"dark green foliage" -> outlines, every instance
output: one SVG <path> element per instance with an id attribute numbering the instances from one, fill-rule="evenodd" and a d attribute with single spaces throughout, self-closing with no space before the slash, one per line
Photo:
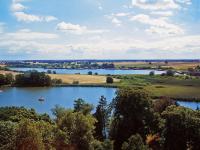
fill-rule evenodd
<path id="1" fill-rule="evenodd" d="M 112 63 L 108 64 L 110 63 L 103 63 L 102 66 L 102 68 L 109 69 L 111 69 L 115 68 L 114 64 Z"/>
<path id="2" fill-rule="evenodd" d="M 59 131 L 56 137 L 56 139 L 55 143 L 58 142 L 56 146 L 57 148 L 58 149 L 63 148 L 67 149 L 70 146 L 76 147 L 81 150 L 89 150 L 91 144 L 94 139 L 93 135 L 95 119 L 90 115 L 85 115 L 80 112 L 75 112 L 68 110 L 70 111 L 66 111 L 64 115 L 59 119 L 58 120 L 58 129 Z"/>
<path id="3" fill-rule="evenodd" d="M 109 106 L 108 106 L 106 98 L 104 96 L 100 96 L 102 97 L 100 98 L 98 106 L 96 107 L 96 111 L 94 115 L 94 117 L 95 117 L 97 121 L 95 125 L 96 129 L 95 127 L 95 136 L 98 140 L 102 140 L 106 138 L 107 127 L 108 125 L 110 113 Z"/>
<path id="4" fill-rule="evenodd" d="M 94 140 L 91 145 L 91 148 L 89 149 L 94 150 L 113 150 L 113 142 L 109 140 L 104 140 L 106 141 L 101 142 L 97 140 Z"/>
<path id="5" fill-rule="evenodd" d="M 47 73 L 50 74 L 53 72 L 51 70 L 47 70 Z"/>
<path id="6" fill-rule="evenodd" d="M 44 146 L 42 138 L 42 134 L 41 133 L 37 128 L 36 124 L 30 120 L 25 120 L 20 122 L 19 127 L 17 130 L 16 145 L 16 149 L 19 150 L 44 150 Z"/>
<path id="7" fill-rule="evenodd" d="M 13 83 L 14 79 L 13 75 L 9 73 L 10 74 L 4 74 L 6 75 L 0 74 L 0 86 L 3 85 L 8 85 Z"/>
<path id="8" fill-rule="evenodd" d="M 134 134 L 136 135 L 132 135 L 128 140 L 128 142 L 124 142 L 121 149 L 124 150 L 148 150 L 148 148 L 144 143 L 142 137 L 138 134 Z"/>
<path id="9" fill-rule="evenodd" d="M 167 70 L 166 73 L 167 76 L 174 76 L 175 72 L 172 70 Z"/>
<path id="10" fill-rule="evenodd" d="M 152 70 L 149 74 L 150 76 L 154 76 L 155 74 L 154 70 L 153 72 Z"/>
<path id="11" fill-rule="evenodd" d="M 123 142 L 127 140 L 131 135 L 138 133 L 142 136 L 144 140 L 147 134 L 153 132 L 155 128 L 156 130 L 158 127 L 158 123 L 157 116 L 155 116 L 152 107 L 152 103 L 150 97 L 147 92 L 146 92 L 142 90 L 137 90 L 126 88 L 118 90 L 117 95 L 115 99 L 114 114 L 114 116 L 111 127 L 111 133 L 110 133 L 112 138 L 115 142 L 114 143 L 115 149 L 120 149 L 121 146 Z"/>
<path id="12" fill-rule="evenodd" d="M 17 126 L 16 123 L 15 123 L 8 121 L 0 121 L 0 150 L 14 150 L 15 148 L 16 130 Z"/>
<path id="13" fill-rule="evenodd" d="M 200 148 L 200 113 L 199 111 L 195 111 L 187 108 L 181 107 L 171 106 L 167 108 L 167 110 L 162 113 L 162 116 L 165 120 L 166 121 L 163 135 L 165 139 L 164 149 L 170 150 L 172 149 L 175 150 L 184 150 L 188 149 L 195 150 L 199 150 Z"/>
<path id="14" fill-rule="evenodd" d="M 91 70 L 90 72 L 89 70 L 88 75 L 92 75 L 93 74 Z"/>
<path id="15" fill-rule="evenodd" d="M 30 72 L 26 72 L 28 73 L 16 75 L 16 79 L 15 84 L 19 86 L 50 86 L 51 84 L 51 80 L 50 76 L 46 75 L 44 75 L 46 74 L 42 72 L 42 73 L 36 71 L 32 71 Z"/>
<path id="16" fill-rule="evenodd" d="M 91 113 L 91 112 L 93 109 L 93 105 L 87 103 L 82 99 L 80 98 L 74 101 L 74 111 L 77 112 L 81 112 L 86 115 Z"/>
<path id="17" fill-rule="evenodd" d="M 24 119 L 29 119 L 37 121 L 42 120 L 49 122 L 51 122 L 51 121 L 50 117 L 46 114 L 40 115 L 37 114 L 34 109 L 31 109 L 29 110 L 23 107 L 0 107 L 0 120 L 2 121 L 6 121 L 19 122 Z"/>
<path id="18" fill-rule="evenodd" d="M 106 79 L 106 83 L 111 84 L 113 83 L 113 78 L 111 77 L 107 77 Z"/>

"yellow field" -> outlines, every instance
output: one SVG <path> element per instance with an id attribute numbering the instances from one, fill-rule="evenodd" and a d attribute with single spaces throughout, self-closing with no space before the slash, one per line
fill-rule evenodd
<path id="1" fill-rule="evenodd" d="M 53 79 L 60 79 L 64 82 L 63 83 L 67 84 L 71 84 L 75 81 L 78 81 L 80 85 L 81 84 L 101 84 L 106 83 L 106 76 L 102 76 L 88 75 L 75 75 L 59 74 L 47 74 Z M 119 80 L 118 79 L 114 79 L 114 82 L 119 82 Z"/>
<path id="2" fill-rule="evenodd" d="M 5 74 L 3 75 L 10 73 L 14 75 L 20 74 L 19 73 L 11 71 L 4 71 L 0 70 L 0 74 Z"/>

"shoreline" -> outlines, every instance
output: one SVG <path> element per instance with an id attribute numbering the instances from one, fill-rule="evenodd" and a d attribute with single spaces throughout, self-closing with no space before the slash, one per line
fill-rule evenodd
<path id="1" fill-rule="evenodd" d="M 45 87 L 53 88 L 54 87 L 87 87 L 96 88 L 94 87 L 99 88 L 116 88 L 116 89 L 121 87 L 122 86 L 114 85 L 109 85 L 93 84 L 81 84 L 77 85 L 73 84 L 62 84 L 60 85 L 44 86 Z M 196 97 L 191 98 L 177 97 L 178 98 L 174 97 L 168 97 L 171 99 L 175 101 L 186 102 L 195 102 L 200 103 L 200 98 L 194 98 Z M 12 89 L 12 87 L 19 88 L 38 87 L 36 86 L 23 86 L 11 85 L 7 85 L 5 86 L 0 86 L 0 90 L 3 87 L 3 88 L 7 87 L 11 87 Z M 161 99 L 163 96 L 156 97 L 154 96 L 153 95 L 152 99 Z"/>

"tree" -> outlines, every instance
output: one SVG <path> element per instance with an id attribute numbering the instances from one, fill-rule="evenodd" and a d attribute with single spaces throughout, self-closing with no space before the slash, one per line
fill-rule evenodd
<path id="1" fill-rule="evenodd" d="M 175 72 L 172 70 L 167 70 L 166 75 L 169 76 L 174 76 Z"/>
<path id="2" fill-rule="evenodd" d="M 16 134 L 16 127 L 17 127 L 16 123 L 14 123 L 10 121 L 0 121 L 0 147 L 1 150 L 15 150 L 15 146 Z"/>
<path id="3" fill-rule="evenodd" d="M 12 84 L 14 81 L 14 76 L 10 73 L 9 73 L 5 75 L 5 80 L 6 84 Z"/>
<path id="4" fill-rule="evenodd" d="M 88 75 L 92 75 L 93 74 L 91 70 L 90 72 L 89 70 Z"/>
<path id="5" fill-rule="evenodd" d="M 154 70 L 153 72 L 152 70 L 149 74 L 150 76 L 154 76 L 155 74 Z"/>
<path id="6" fill-rule="evenodd" d="M 3 85 L 5 85 L 5 76 L 2 74 L 0 74 L 0 86 Z"/>
<path id="7" fill-rule="evenodd" d="M 19 150 L 44 150 L 44 146 L 42 137 L 41 133 L 37 128 L 35 123 L 30 120 L 24 120 L 22 121 L 21 121 L 17 130 L 16 145 L 16 149 Z"/>
<path id="8" fill-rule="evenodd" d="M 51 77 L 47 75 L 43 72 L 42 73 L 35 71 L 30 71 L 32 72 L 28 72 L 24 74 L 20 74 L 16 75 L 16 79 L 15 84 L 19 86 L 50 86 L 51 84 Z"/>
<path id="9" fill-rule="evenodd" d="M 139 134 L 134 134 L 136 135 L 132 135 L 128 140 L 128 142 L 124 142 L 122 146 L 122 150 L 148 150 L 148 147 L 143 143 L 143 139 L 142 138 Z"/>
<path id="10" fill-rule="evenodd" d="M 113 150 L 113 142 L 109 140 L 104 140 L 106 141 L 101 142 L 97 140 L 94 140 L 91 145 L 91 150 Z"/>
<path id="11" fill-rule="evenodd" d="M 95 119 L 96 117 L 97 122 L 95 124 L 95 135 L 97 139 L 102 140 L 106 138 L 107 128 L 109 120 L 110 112 L 108 108 L 108 106 L 106 98 L 104 96 L 100 96 L 102 97 L 100 98 L 98 106 L 96 107 L 96 111 L 94 115 Z"/>
<path id="12" fill-rule="evenodd" d="M 53 72 L 51 70 L 47 70 L 47 74 L 51 74 Z"/>
<path id="13" fill-rule="evenodd" d="M 113 78 L 111 77 L 107 77 L 106 79 L 106 83 L 111 84 L 113 83 Z"/>
<path id="14" fill-rule="evenodd" d="M 143 139 L 145 139 L 147 134 L 152 132 L 156 129 L 158 128 L 158 122 L 157 118 L 154 114 L 152 107 L 152 102 L 149 95 L 146 91 L 140 90 L 136 90 L 128 88 L 124 88 L 117 91 L 117 95 L 114 101 L 115 101 L 114 112 L 113 120 L 111 126 L 111 132 L 110 134 L 111 138 L 115 141 L 114 143 L 114 147 L 116 150 L 120 149 L 121 146 L 124 141 L 128 139 L 131 135 L 138 133 L 142 136 Z"/>
<path id="15" fill-rule="evenodd" d="M 74 111 L 77 112 L 81 112 L 86 115 L 86 114 L 90 114 L 90 113 L 93 109 L 93 105 L 87 103 L 82 99 L 80 98 L 74 101 Z"/>
<path id="16" fill-rule="evenodd" d="M 161 113 L 169 106 L 173 105 L 177 105 L 177 103 L 173 100 L 170 99 L 166 97 L 164 97 L 160 99 L 155 101 L 153 104 L 154 111 L 160 113 Z"/>
<path id="17" fill-rule="evenodd" d="M 200 148 L 200 144 L 199 146 L 200 140 L 200 113 L 199 111 L 195 111 L 191 109 L 185 108 L 184 107 L 170 106 L 162 113 L 162 118 L 166 119 L 165 120 L 165 126 L 163 132 L 164 140 L 165 138 L 164 148 L 168 150 L 169 149 L 175 149 L 173 150 L 179 149 L 183 149 L 199 150 Z"/>
<path id="18" fill-rule="evenodd" d="M 60 118 L 57 125 L 59 130 L 59 134 L 57 134 L 56 139 L 59 139 L 59 143 L 61 143 L 61 145 L 57 145 L 56 149 L 57 148 L 58 150 L 61 146 L 64 149 L 71 147 L 74 147 L 78 149 L 89 150 L 90 146 L 94 139 L 93 135 L 94 129 L 95 118 L 91 115 L 85 115 L 80 112 L 74 112 L 69 110 L 65 112 L 64 116 Z"/>

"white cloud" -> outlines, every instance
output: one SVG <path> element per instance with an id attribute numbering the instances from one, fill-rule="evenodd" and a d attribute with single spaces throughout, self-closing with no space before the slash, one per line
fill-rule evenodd
<path id="1" fill-rule="evenodd" d="M 17 41 L 22 41 L 20 40 L 27 41 L 35 40 L 48 39 L 57 39 L 58 37 L 58 35 L 50 33 L 38 32 L 32 32 L 31 30 L 27 29 L 22 29 L 16 32 L 10 33 L 5 33 L 1 36 L 0 37 L 1 40 L 7 40 L 11 39 Z"/>
<path id="2" fill-rule="evenodd" d="M 53 16 L 45 16 L 47 17 L 43 17 L 43 21 L 44 19 L 47 23 L 48 22 L 59 20 L 55 17 Z"/>
<path id="3" fill-rule="evenodd" d="M 53 16 L 39 16 L 31 14 L 29 14 L 22 12 L 15 12 L 14 15 L 17 19 L 18 21 L 27 22 L 27 23 L 30 22 L 41 22 L 45 21 L 48 22 L 52 21 L 57 20 L 57 18 Z"/>
<path id="4" fill-rule="evenodd" d="M 11 9 L 13 12 L 22 11 L 26 9 L 27 8 L 23 5 L 19 3 L 12 3 L 11 8 Z"/>
<path id="5" fill-rule="evenodd" d="M 6 25 L 4 23 L 0 22 L 0 33 L 3 33 L 4 29 L 4 25 Z"/>
<path id="6" fill-rule="evenodd" d="M 13 0 L 11 4 L 11 11 L 12 11 L 14 16 L 16 17 L 18 21 L 27 22 L 49 22 L 53 21 L 58 20 L 56 17 L 52 16 L 40 16 L 32 14 L 25 13 L 24 10 L 28 8 L 20 3 L 26 1 L 29 1 L 27 0 Z"/>
<path id="7" fill-rule="evenodd" d="M 132 5 L 135 7 L 137 7 L 141 9 L 156 10 L 161 10 L 176 9 L 180 9 L 180 6 L 173 0 L 154 0 L 156 1 L 148 0 L 132 0 Z"/>
<path id="8" fill-rule="evenodd" d="M 183 34 L 184 32 L 184 31 L 180 26 L 167 22 L 166 18 L 151 18 L 150 16 L 143 14 L 139 14 L 130 18 L 131 21 L 135 21 L 139 22 L 143 24 L 150 25 L 150 29 L 146 30 L 149 32 L 154 33 L 167 33 L 171 35 L 178 34 Z M 163 32 L 164 31 L 166 32 Z"/>
<path id="9" fill-rule="evenodd" d="M 76 34 L 99 34 L 105 32 L 107 32 L 107 30 L 95 30 L 89 29 L 85 26 L 82 26 L 78 24 L 67 23 L 65 22 L 60 22 L 59 24 L 58 22 L 56 29 L 64 32 L 68 32 Z"/>
<path id="10" fill-rule="evenodd" d="M 112 19 L 112 23 L 116 25 L 117 26 L 121 26 L 122 22 L 118 19 L 115 17 L 113 18 Z"/>
<path id="11" fill-rule="evenodd" d="M 17 19 L 18 21 L 31 22 L 41 22 L 42 20 L 42 18 L 38 16 L 24 13 L 25 12 L 15 12 L 14 15 Z"/>
<path id="12" fill-rule="evenodd" d="M 114 14 L 112 15 L 118 17 L 123 17 L 128 16 L 131 14 L 129 13 L 124 13 L 123 12 Z"/>
<path id="13" fill-rule="evenodd" d="M 150 12 L 150 14 L 155 15 L 167 17 L 173 16 L 173 12 L 171 11 L 154 11 Z"/>

